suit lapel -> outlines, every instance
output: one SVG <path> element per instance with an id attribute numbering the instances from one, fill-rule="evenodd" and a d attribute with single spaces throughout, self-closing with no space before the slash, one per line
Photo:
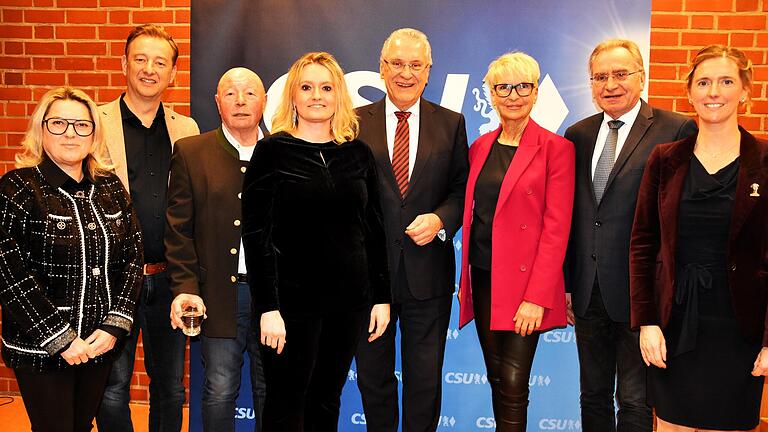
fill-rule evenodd
<path id="1" fill-rule="evenodd" d="M 366 130 L 371 131 L 366 133 L 366 142 L 372 151 L 375 160 L 384 176 L 386 183 L 399 194 L 400 192 L 393 172 L 387 144 L 385 101 L 383 100 L 371 105 L 364 115 L 368 116 Z"/>
<path id="2" fill-rule="evenodd" d="M 517 182 L 540 149 L 538 127 L 530 118 L 529 122 L 520 140 L 520 144 L 513 158 L 502 183 L 496 208 L 496 215 L 508 198 Z"/>
<path id="3" fill-rule="evenodd" d="M 423 171 L 430 156 L 433 148 L 432 134 L 427 130 L 435 124 L 433 117 L 435 110 L 434 108 L 421 99 L 420 104 L 419 135 L 418 139 L 417 152 L 412 172 L 409 181 L 409 186 L 417 183 L 419 177 Z"/>
<path id="4" fill-rule="evenodd" d="M 758 202 L 759 197 L 749 196 L 752 192 L 751 184 L 757 184 L 761 187 L 768 188 L 766 175 L 761 170 L 762 156 L 754 137 L 748 134 L 744 129 L 740 128 L 741 135 L 740 152 L 739 162 L 740 166 L 737 179 L 736 194 L 734 200 L 730 231 L 729 236 L 729 246 L 734 241 L 743 226 L 754 206 Z M 767 189 L 761 193 L 768 193 Z"/>
<path id="5" fill-rule="evenodd" d="M 665 164 L 663 164 L 658 186 L 659 192 L 660 232 L 670 246 L 669 250 L 676 251 L 676 244 L 678 229 L 678 218 L 680 201 L 683 193 L 683 189 L 689 168 L 696 137 L 694 136 L 688 138 L 679 144 L 673 147 Z"/>
<path id="6" fill-rule="evenodd" d="M 111 161 L 115 166 L 115 170 L 117 175 L 122 181 L 127 191 L 129 188 L 127 159 L 124 141 L 123 126 L 122 117 L 120 109 L 120 98 L 101 106 L 100 110 L 102 114 L 102 127 L 104 128 L 106 144 Z"/>
<path id="7" fill-rule="evenodd" d="M 646 133 L 653 123 L 653 113 L 651 107 L 641 100 L 641 105 L 640 110 L 613 166 L 606 184 L 606 191 L 610 186 L 615 178 L 639 144 Z"/>

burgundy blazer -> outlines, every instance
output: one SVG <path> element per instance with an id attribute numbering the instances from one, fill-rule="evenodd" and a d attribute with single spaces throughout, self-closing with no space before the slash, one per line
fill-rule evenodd
<path id="1" fill-rule="evenodd" d="M 491 289 L 491 330 L 513 330 L 515 325 L 513 319 L 521 302 L 525 300 L 545 308 L 541 330 L 566 326 L 563 264 L 571 223 L 575 176 L 575 151 L 572 143 L 529 120 L 512 161 L 503 180 L 493 220 L 492 236 Z M 459 295 L 460 309 L 460 326 L 464 326 L 474 318 L 468 255 L 474 202 L 475 184 L 494 142 L 501 132 L 501 127 L 478 138 L 469 149 L 470 169 L 464 206 L 462 232 L 462 266 Z"/>
<path id="2" fill-rule="evenodd" d="M 657 146 L 649 158 L 639 192 L 630 248 L 630 274 L 631 324 L 633 328 L 645 325 L 658 325 L 664 328 L 669 320 L 675 291 L 675 263 L 679 204 L 697 135 L 679 141 Z M 732 306 L 745 336 L 750 340 L 768 346 L 768 335 L 766 323 L 766 309 L 768 298 L 768 141 L 759 140 L 741 128 L 740 163 L 731 221 L 727 255 L 728 275 Z M 752 185 L 758 185 L 757 195 Z"/>

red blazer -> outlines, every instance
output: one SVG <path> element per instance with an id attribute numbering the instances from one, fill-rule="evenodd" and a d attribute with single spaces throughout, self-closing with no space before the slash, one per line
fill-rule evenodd
<path id="1" fill-rule="evenodd" d="M 525 300 L 545 308 L 541 330 L 566 326 L 563 263 L 570 231 L 575 177 L 575 153 L 573 143 L 544 129 L 530 119 L 502 183 L 493 221 L 491 276 L 491 330 L 513 330 L 515 325 L 513 318 L 521 302 Z M 463 215 L 462 249 L 462 268 L 459 293 L 460 311 L 460 326 L 464 326 L 474 318 L 468 257 L 476 181 L 495 141 L 501 132 L 501 127 L 478 138 L 472 145 L 469 152 L 470 168 Z"/>
<path id="2" fill-rule="evenodd" d="M 635 328 L 644 325 L 658 325 L 665 328 L 669 321 L 675 289 L 675 263 L 679 204 L 697 136 L 695 135 L 681 141 L 657 146 L 649 158 L 639 192 L 630 248 L 630 275 L 631 325 Z M 768 347 L 768 333 L 766 329 L 766 310 L 768 300 L 768 142 L 757 139 L 741 128 L 740 163 L 731 221 L 728 248 L 728 276 L 732 305 L 743 332 L 748 339 Z M 758 185 L 757 194 L 753 194 L 753 184 Z"/>

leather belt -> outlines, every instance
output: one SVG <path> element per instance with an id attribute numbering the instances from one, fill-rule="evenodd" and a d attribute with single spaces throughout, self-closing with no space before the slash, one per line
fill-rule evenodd
<path id="1" fill-rule="evenodd" d="M 248 278 L 247 274 L 239 273 L 237 275 L 237 279 L 239 283 L 248 283 Z"/>
<path id="2" fill-rule="evenodd" d="M 143 275 L 153 275 L 167 271 L 167 262 L 160 262 L 158 263 L 145 263 L 143 269 Z"/>

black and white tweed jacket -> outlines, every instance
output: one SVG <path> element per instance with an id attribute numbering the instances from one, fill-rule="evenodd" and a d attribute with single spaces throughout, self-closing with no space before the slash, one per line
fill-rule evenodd
<path id="1" fill-rule="evenodd" d="M 69 366 L 59 354 L 78 336 L 85 339 L 101 325 L 131 331 L 136 301 L 142 284 L 143 249 L 140 230 L 127 194 L 116 175 L 75 182 L 47 157 L 39 166 L 12 170 L 0 179 L 0 303 L 2 307 L 2 352 L 5 362 L 12 368 L 33 368 L 37 370 L 56 370 Z"/>

